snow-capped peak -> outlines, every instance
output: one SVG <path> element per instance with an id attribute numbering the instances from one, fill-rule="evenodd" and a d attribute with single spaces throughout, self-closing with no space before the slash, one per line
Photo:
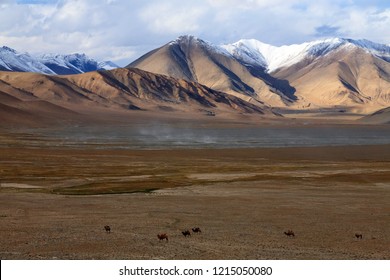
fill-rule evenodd
<path id="1" fill-rule="evenodd" d="M 278 47 L 267 44 L 254 39 L 244 39 L 230 45 L 223 45 L 224 48 L 237 58 L 247 63 L 254 65 L 261 66 L 268 69 L 269 73 L 281 67 L 291 65 L 300 61 L 308 55 L 323 55 L 339 47 L 342 43 L 341 39 L 335 38 L 336 39 L 331 39 L 319 41 L 308 42 L 300 44 L 286 45 Z"/>
<path id="2" fill-rule="evenodd" d="M 98 67 L 99 69 L 110 70 L 117 68 L 118 68 L 120 67 L 111 61 L 103 61 L 98 63 Z"/>
<path id="3" fill-rule="evenodd" d="M 191 41 L 197 42 L 195 41 L 204 41 L 200 39 L 195 36 L 191 35 L 182 35 L 178 37 L 174 40 L 169 43 L 172 44 L 178 44 L 185 43 L 185 42 L 187 43 Z"/>
<path id="4" fill-rule="evenodd" d="M 0 70 L 12 71 L 29 72 L 35 72 L 47 74 L 56 74 L 52 70 L 35 58 L 27 53 L 19 53 L 15 50 L 8 47 L 2 47 L 0 50 Z"/>
<path id="5" fill-rule="evenodd" d="M 343 39 L 345 40 L 352 44 L 369 52 L 379 56 L 383 55 L 386 56 L 390 56 L 390 45 L 381 44 L 377 43 L 364 39 L 357 40 L 349 39 Z"/>
<path id="6" fill-rule="evenodd" d="M 13 49 L 9 47 L 5 46 L 3 46 L 0 50 L 0 51 L 7 52 L 15 53 L 16 54 L 17 53 L 16 50 Z"/>
<path id="7" fill-rule="evenodd" d="M 172 46 L 176 45 L 181 47 L 182 48 L 187 48 L 194 45 L 198 45 L 201 46 L 209 51 L 213 53 L 217 53 L 222 54 L 226 56 L 231 56 L 231 55 L 226 49 L 221 46 L 216 45 L 212 43 L 201 39 L 191 35 L 184 35 L 180 36 L 176 39 L 170 42 L 168 45 Z"/>
<path id="8" fill-rule="evenodd" d="M 240 60 L 251 65 L 260 66 L 266 68 L 270 72 L 282 67 L 293 65 L 308 57 L 314 58 L 324 56 L 342 47 L 357 47 L 380 57 L 390 57 L 390 47 L 372 42 L 367 40 L 357 40 L 338 38 L 329 38 L 331 39 L 319 40 L 310 42 L 306 42 L 301 44 L 288 45 L 277 47 L 267 44 L 266 44 L 254 39 L 245 39 L 229 45 L 223 45 L 222 47 L 235 57 Z"/>
<path id="9" fill-rule="evenodd" d="M 88 57 L 84 54 L 80 54 L 76 53 L 76 54 L 63 55 L 59 54 L 46 54 L 38 57 L 44 64 L 53 69 L 56 73 L 59 72 L 59 74 L 66 74 L 81 73 L 98 70 L 98 62 Z"/>
<path id="10" fill-rule="evenodd" d="M 75 74 L 104 69 L 111 69 L 119 67 L 111 62 L 107 61 L 102 64 L 99 63 L 95 60 L 90 58 L 86 55 L 77 53 L 68 55 L 58 54 L 46 54 L 34 56 L 27 53 L 19 53 L 15 50 L 8 47 L 2 47 L 0 50 L 0 70 L 11 71 L 30 72 L 34 72 L 46 74 Z"/>

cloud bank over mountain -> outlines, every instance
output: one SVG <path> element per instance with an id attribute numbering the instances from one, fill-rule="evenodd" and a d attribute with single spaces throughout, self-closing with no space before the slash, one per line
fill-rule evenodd
<path id="1" fill-rule="evenodd" d="M 217 0 L 183 1 L 177 0 L 161 1 L 153 0 L 147 1 L 99 0 L 0 0 L 0 45 L 6 45 L 21 51 L 66 53 L 84 52 L 100 60 L 111 60 L 123 66 L 131 60 L 173 38 L 183 34 L 191 34 L 219 44 L 235 41 L 244 38 L 254 38 L 270 44 L 278 46 L 329 37 L 365 38 L 379 43 L 390 44 L 390 35 L 387 28 L 390 24 L 390 3 L 386 1 L 366 1 L 362 0 L 340 1 L 335 0 L 327 1 L 294 0 L 290 1 L 272 0 L 229 0 L 225 1 Z"/>

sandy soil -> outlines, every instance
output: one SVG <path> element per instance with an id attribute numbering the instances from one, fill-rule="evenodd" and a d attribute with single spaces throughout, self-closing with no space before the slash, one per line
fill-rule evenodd
<path id="1" fill-rule="evenodd" d="M 0 187 L 0 259 L 390 259 L 390 146 L 381 146 L 301 148 L 209 150 L 175 150 L 149 151 L 43 148 L 0 148 Z M 180 231 L 200 226 L 202 233 L 185 238 Z M 170 242 L 157 240 L 157 233 L 168 233 Z M 289 229 L 295 231 L 295 237 L 287 237 L 283 232 Z M 110 225 L 111 233 L 105 233 L 104 225 Z M 362 233 L 363 239 L 357 239 L 354 233 Z"/>

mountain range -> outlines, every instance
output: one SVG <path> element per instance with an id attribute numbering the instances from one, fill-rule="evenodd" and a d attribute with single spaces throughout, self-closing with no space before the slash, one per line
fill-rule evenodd
<path id="1" fill-rule="evenodd" d="M 275 108 L 306 109 L 340 108 L 352 112 L 366 113 L 390 106 L 390 47 L 365 40 L 355 40 L 335 38 L 296 45 L 277 47 L 268 45 L 256 40 L 241 40 L 232 44 L 217 46 L 192 36 L 183 36 L 161 47 L 150 52 L 128 65 L 128 67 L 136 67 L 143 70 L 198 82 L 211 88 L 232 94 L 254 104 L 263 104 Z"/>
<path id="2" fill-rule="evenodd" d="M 390 46 L 367 41 L 335 38 L 287 46 L 275 47 L 256 40 L 241 40 L 233 44 L 216 45 L 193 36 L 182 36 L 142 56 L 124 68 L 119 68 L 110 62 L 100 63 L 83 55 L 50 55 L 34 56 L 19 53 L 6 47 L 0 49 L 0 81 L 0 121 L 21 123 L 35 120 L 80 119 L 105 115 L 149 112 L 168 115 L 182 114 L 188 118 L 196 118 L 202 116 L 222 116 L 232 118 L 248 118 L 252 116 L 276 116 L 294 114 L 317 116 L 332 114 L 358 117 L 372 114 L 374 122 L 388 122 L 390 102 Z M 370 115 L 363 120 L 370 122 Z"/>
<path id="3" fill-rule="evenodd" d="M 57 54 L 30 55 L 29 53 L 21 53 L 9 47 L 3 46 L 0 50 L 0 71 L 31 72 L 54 75 L 60 75 L 77 74 L 100 70 L 108 70 L 120 67 L 110 61 L 97 62 L 97 61 L 88 57 L 84 54 L 71 54 L 67 55 Z"/>
<path id="4" fill-rule="evenodd" d="M 96 71 L 75 75 L 65 75 L 59 76 L 34 73 L 8 72 L 0 72 L 0 124 L 14 123 L 12 124 L 54 123 L 63 122 L 72 123 L 84 120 L 107 119 L 114 117 L 123 121 L 145 112 L 150 112 L 168 114 L 183 114 L 188 117 L 214 116 L 216 111 L 222 116 L 228 116 L 232 114 L 258 114 L 271 113 L 270 109 L 263 109 L 243 100 L 225 93 L 214 90 L 200 84 L 180 79 L 173 78 L 136 69 L 117 68 L 113 70 Z"/>

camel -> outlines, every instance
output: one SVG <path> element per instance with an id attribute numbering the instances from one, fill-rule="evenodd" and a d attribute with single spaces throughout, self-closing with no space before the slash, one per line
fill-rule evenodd
<path id="1" fill-rule="evenodd" d="M 160 233 L 162 234 L 157 234 L 157 236 L 160 241 L 166 239 L 167 243 L 168 241 L 168 235 L 165 233 Z"/>
<path id="2" fill-rule="evenodd" d="M 358 239 L 362 239 L 362 234 L 355 233 L 355 237 Z"/>
<path id="3" fill-rule="evenodd" d="M 192 228 L 192 231 L 195 233 L 201 233 L 202 232 L 200 228 L 198 227 L 194 228 Z"/>
<path id="4" fill-rule="evenodd" d="M 286 233 L 286 231 L 283 233 L 289 237 L 295 237 L 295 233 L 291 230 L 288 230 Z"/>
<path id="5" fill-rule="evenodd" d="M 108 233 L 110 233 L 111 229 L 110 226 L 106 225 L 107 226 L 104 226 L 105 231 Z"/>
<path id="6" fill-rule="evenodd" d="M 185 236 L 183 237 L 191 236 L 191 234 L 189 230 L 184 230 L 186 231 L 182 231 L 182 234 Z"/>

